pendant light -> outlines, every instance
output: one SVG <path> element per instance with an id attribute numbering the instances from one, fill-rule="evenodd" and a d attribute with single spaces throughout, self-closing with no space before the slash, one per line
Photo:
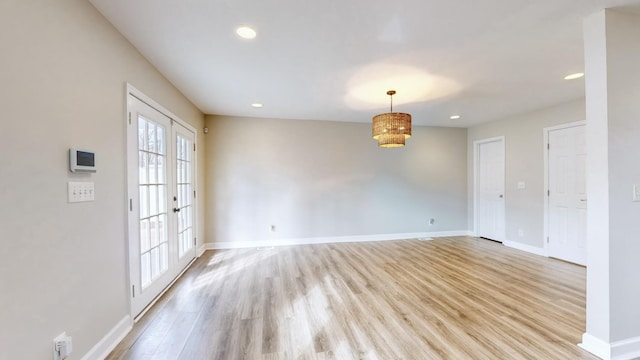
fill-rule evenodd
<path id="1" fill-rule="evenodd" d="M 385 148 L 401 147 L 405 145 L 405 140 L 411 137 L 411 115 L 406 113 L 393 112 L 393 103 L 392 96 L 397 92 L 394 90 L 390 90 L 386 92 L 390 97 L 390 112 L 377 115 L 373 117 L 372 126 L 372 131 L 373 139 L 378 140 L 378 146 Z"/>

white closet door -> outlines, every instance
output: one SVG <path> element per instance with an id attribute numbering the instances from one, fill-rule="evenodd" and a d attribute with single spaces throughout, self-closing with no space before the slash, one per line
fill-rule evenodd
<path id="1" fill-rule="evenodd" d="M 505 224 L 505 200 L 504 196 L 505 178 L 505 165 L 504 142 L 504 138 L 475 142 L 476 162 L 476 182 L 475 186 L 476 192 L 476 232 L 478 236 L 502 242 L 504 240 Z"/>
<path id="2" fill-rule="evenodd" d="M 586 261 L 587 252 L 586 247 L 586 229 L 587 207 L 586 184 L 586 152 L 585 125 L 579 125 L 550 131 L 548 136 L 549 140 L 548 155 L 548 180 L 549 188 L 548 215 L 549 233 L 548 246 L 549 256 L 584 265 Z"/>

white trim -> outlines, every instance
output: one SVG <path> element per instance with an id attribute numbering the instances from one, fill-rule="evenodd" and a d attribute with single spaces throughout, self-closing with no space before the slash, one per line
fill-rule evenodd
<path id="1" fill-rule="evenodd" d="M 512 248 L 533 254 L 542 256 L 546 256 L 545 249 L 543 248 L 525 244 L 513 241 L 507 240 L 505 240 L 502 245 Z"/>
<path id="2" fill-rule="evenodd" d="M 619 341 L 608 343 L 587 333 L 583 333 L 582 342 L 578 346 L 591 353 L 605 360 L 630 360 L 640 358 L 640 337 L 636 337 Z"/>
<path id="3" fill-rule="evenodd" d="M 130 94 L 152 107 L 163 114 L 191 131 L 195 134 L 197 134 L 197 130 L 193 126 L 188 123 L 184 121 L 174 114 L 152 99 L 139 90 L 129 83 L 126 83 L 127 96 Z"/>
<path id="4" fill-rule="evenodd" d="M 607 360 L 611 359 L 611 349 L 608 343 L 597 338 L 585 332 L 582 337 L 582 343 L 578 344 L 578 346 L 591 353 L 603 359 Z"/>
<path id="5" fill-rule="evenodd" d="M 205 243 L 206 250 L 243 248 L 265 247 L 297 245 L 336 243 L 370 242 L 377 241 L 390 241 L 408 239 L 431 238 L 438 237 L 461 236 L 469 236 L 469 232 L 465 230 L 463 231 L 453 231 L 431 232 L 387 234 L 349 236 L 323 237 L 304 238 L 276 239 L 265 241 L 251 241 L 223 242 Z"/>
<path id="6" fill-rule="evenodd" d="M 206 250 L 210 250 L 207 247 L 208 244 L 201 244 L 197 249 L 197 256 L 198 258 L 202 256 Z"/>
<path id="7" fill-rule="evenodd" d="M 126 315 L 95 345 L 80 359 L 84 360 L 105 359 L 109 354 L 124 338 L 131 330 L 133 327 L 133 322 L 130 315 Z"/>
<path id="8" fill-rule="evenodd" d="M 611 344 L 611 349 L 612 359 L 617 360 L 624 360 L 637 359 L 640 355 L 640 337 L 633 337 L 635 338 L 626 339 L 621 341 L 617 341 Z"/>
<path id="9" fill-rule="evenodd" d="M 479 153 L 478 149 L 481 144 L 500 141 L 502 145 L 502 149 L 504 166 L 504 176 L 505 176 L 503 193 L 504 199 L 504 204 L 503 214 L 505 217 L 503 220 L 503 230 L 505 233 L 501 234 L 501 239 L 492 239 L 501 242 L 505 241 L 506 225 L 506 139 L 504 135 L 495 137 L 477 140 L 473 141 L 473 218 L 473 228 L 471 232 L 475 235 L 478 233 L 477 228 L 478 221 L 477 217 L 478 211 L 477 207 L 478 205 L 478 177 L 479 157 Z"/>
<path id="10" fill-rule="evenodd" d="M 586 125 L 586 121 L 577 121 L 543 128 L 543 166 L 544 172 L 543 211 L 543 244 L 544 256 L 549 256 L 549 245 L 548 241 L 549 233 L 549 199 L 548 195 L 549 187 L 549 150 L 548 146 L 549 142 L 549 135 L 551 131 Z"/>

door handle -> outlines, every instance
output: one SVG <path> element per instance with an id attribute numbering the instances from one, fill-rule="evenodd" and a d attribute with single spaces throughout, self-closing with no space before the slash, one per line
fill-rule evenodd
<path id="1" fill-rule="evenodd" d="M 500 193 L 499 198 L 503 198 L 503 194 L 501 194 Z"/>
<path id="2" fill-rule="evenodd" d="M 587 202 L 587 199 L 580 199 L 581 202 Z"/>
<path id="3" fill-rule="evenodd" d="M 173 212 L 175 213 L 180 212 L 180 209 L 178 208 L 173 208 Z"/>

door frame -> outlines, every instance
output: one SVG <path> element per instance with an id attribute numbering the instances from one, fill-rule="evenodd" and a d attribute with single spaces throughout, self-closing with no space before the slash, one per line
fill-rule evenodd
<path id="1" fill-rule="evenodd" d="M 505 188 L 503 192 L 506 192 L 506 144 L 505 135 L 495 137 L 477 140 L 473 141 L 473 158 L 474 162 L 473 169 L 473 203 L 474 201 L 473 210 L 473 236 L 479 236 L 478 231 L 478 222 L 479 188 L 479 169 L 480 163 L 479 158 L 480 154 L 479 149 L 482 144 L 499 141 L 502 146 L 502 151 L 504 158 L 504 165 L 503 170 L 505 178 L 504 180 Z M 506 207 L 503 203 L 503 214 L 504 218 L 502 219 L 504 227 L 504 232 L 501 236 L 501 239 L 495 239 L 501 242 L 505 242 L 506 226 Z M 506 194 L 504 194 L 504 202 L 506 205 Z"/>
<path id="2" fill-rule="evenodd" d="M 133 301 L 133 291 L 131 279 L 132 274 L 131 265 L 130 242 L 131 242 L 129 213 L 132 199 L 129 193 L 129 176 L 138 176 L 138 174 L 131 175 L 129 171 L 128 155 L 129 147 L 128 140 L 124 143 L 124 164 L 125 176 L 123 180 L 126 191 L 125 194 L 125 202 L 126 206 L 125 217 L 126 230 L 125 231 L 127 263 L 126 264 L 126 270 L 127 276 L 126 281 L 128 290 L 129 312 L 130 317 L 135 323 L 144 316 L 144 315 L 155 303 L 182 275 L 188 269 L 198 256 L 197 241 L 195 246 L 195 257 L 185 268 L 180 270 L 174 279 L 138 314 L 134 314 Z M 194 145 L 197 150 L 198 133 L 194 127 L 181 119 L 129 83 L 125 83 L 123 122 L 125 139 L 128 139 L 128 133 L 129 114 L 132 106 L 129 102 L 129 97 L 132 96 L 156 110 L 175 122 L 183 126 L 194 134 Z M 193 206 L 193 221 L 194 235 L 197 239 L 198 229 L 198 197 L 195 196 Z M 193 158 L 193 189 L 197 190 L 198 168 L 197 151 L 194 151 Z M 172 136 L 172 132 L 168 131 L 168 139 Z"/>
<path id="3" fill-rule="evenodd" d="M 586 120 L 582 120 L 543 128 L 543 151 L 544 155 L 543 157 L 544 161 L 543 165 L 544 171 L 544 185 L 543 200 L 544 204 L 543 206 L 544 210 L 543 219 L 543 234 L 544 256 L 549 257 L 549 216 L 550 212 L 549 205 L 549 149 L 549 138 L 550 132 L 578 126 L 586 126 Z"/>

